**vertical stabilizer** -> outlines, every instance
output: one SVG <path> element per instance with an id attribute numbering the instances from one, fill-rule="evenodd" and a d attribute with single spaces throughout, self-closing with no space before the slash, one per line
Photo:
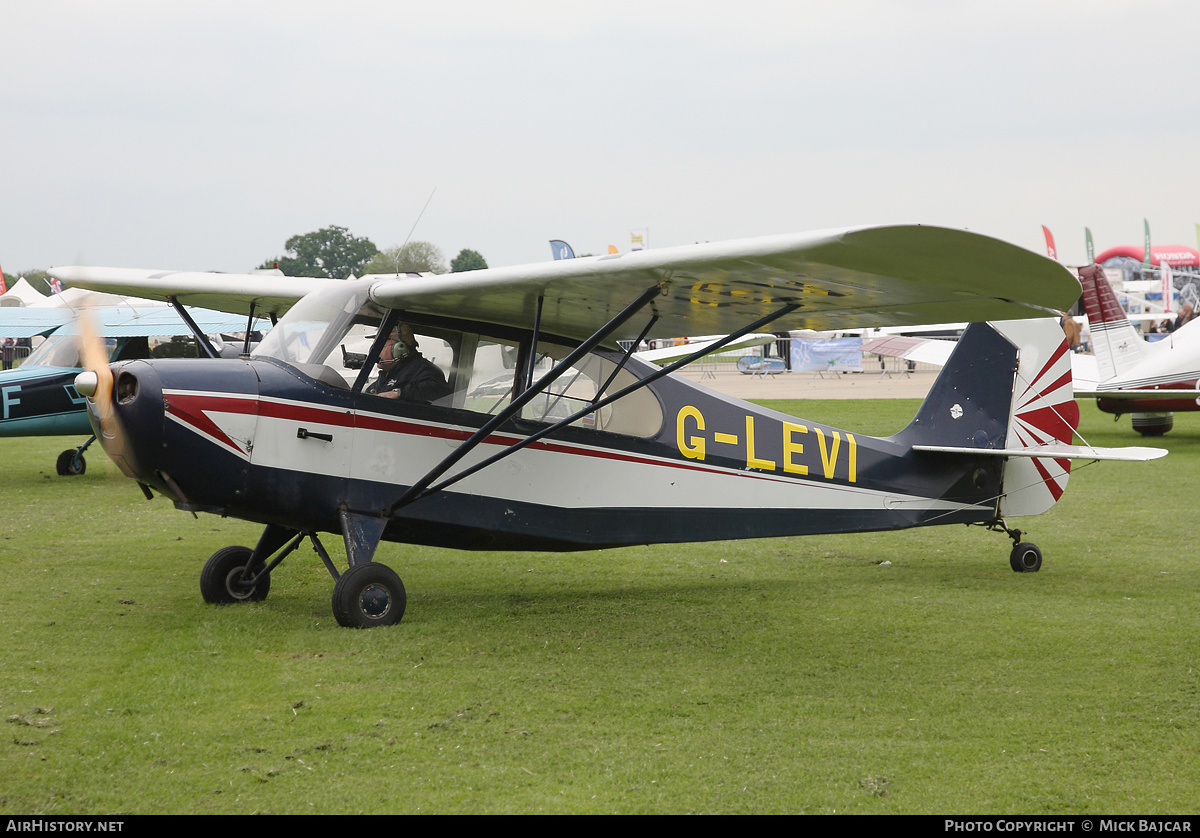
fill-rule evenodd
<path id="1" fill-rule="evenodd" d="M 1079 269 L 1085 308 L 1088 317 L 1090 334 L 1101 382 L 1105 381 L 1130 368 L 1143 359 L 1145 352 L 1145 344 L 1128 319 L 1102 269 L 1097 265 L 1090 265 Z"/>
<path id="2" fill-rule="evenodd" d="M 1005 450 L 1039 448 L 1049 444 L 1071 444 L 1080 417 L 1073 393 L 1070 354 L 1062 330 L 1054 318 L 970 324 L 913 422 L 896 438 L 911 445 L 936 447 L 968 455 L 974 450 Z M 1040 514 L 1050 508 L 1064 492 L 1070 472 L 1070 459 L 1048 457 L 1012 456 L 1004 457 L 997 500 L 997 517 L 1015 517 Z"/>

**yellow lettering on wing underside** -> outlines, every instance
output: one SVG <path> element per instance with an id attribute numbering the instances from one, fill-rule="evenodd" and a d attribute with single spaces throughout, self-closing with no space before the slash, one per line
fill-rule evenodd
<path id="1" fill-rule="evenodd" d="M 720 307 L 750 303 L 773 304 L 799 303 L 804 295 L 841 296 L 829 291 L 793 280 L 789 282 L 771 283 L 740 283 L 733 285 L 712 281 L 693 284 L 688 290 L 687 298 L 692 304 L 713 307 Z M 682 295 L 677 299 L 684 299 Z"/>

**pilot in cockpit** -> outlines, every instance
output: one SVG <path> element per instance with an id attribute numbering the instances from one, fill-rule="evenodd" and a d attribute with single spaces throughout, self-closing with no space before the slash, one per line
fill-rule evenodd
<path id="1" fill-rule="evenodd" d="M 386 398 L 399 399 L 427 404 L 449 395 L 451 390 L 439 368 L 419 353 L 416 339 L 409 324 L 400 324 L 390 334 L 381 350 L 378 365 L 380 369 L 379 377 L 366 388 L 365 392 Z"/>

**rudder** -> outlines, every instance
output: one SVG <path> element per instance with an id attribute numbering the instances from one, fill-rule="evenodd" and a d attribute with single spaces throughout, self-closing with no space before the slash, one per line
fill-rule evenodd
<path id="1" fill-rule="evenodd" d="M 1142 360 L 1145 355 L 1145 343 L 1129 321 L 1101 267 L 1094 264 L 1079 269 L 1084 304 L 1088 319 L 1092 345 L 1101 381 L 1105 381 Z"/>
<path id="2" fill-rule="evenodd" d="M 1014 448 L 1033 448 L 1051 443 L 1071 444 L 1081 415 L 1073 394 L 1071 357 L 1062 329 L 1055 320 L 1019 320 L 991 324 L 1019 349 L 1019 366 L 1014 382 L 1008 430 L 1008 446 Z M 1069 477 L 1071 460 L 1064 458 L 1035 458 L 1011 457 L 1005 462 L 999 511 L 1001 517 L 1019 517 L 1039 514 L 1049 509 L 1064 493 Z"/>
<path id="3" fill-rule="evenodd" d="M 1034 448 L 1050 443 L 1071 444 L 1080 414 L 1073 396 L 1070 356 L 1061 327 L 1052 319 L 970 324 L 912 423 L 896 439 L 912 445 L 934 446 L 966 454 L 972 451 Z M 997 512 L 1001 518 L 1039 514 L 1053 505 L 1065 490 L 1071 465 L 1068 459 L 1007 456 L 1004 460 Z"/>

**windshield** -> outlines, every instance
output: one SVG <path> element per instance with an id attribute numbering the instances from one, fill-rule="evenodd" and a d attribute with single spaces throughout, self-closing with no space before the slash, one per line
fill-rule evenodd
<path id="1" fill-rule="evenodd" d="M 270 357 L 292 365 L 327 364 L 331 353 L 340 346 L 348 331 L 355 325 L 377 327 L 382 315 L 369 305 L 364 311 L 372 281 L 344 281 L 323 290 L 311 293 L 303 298 L 284 315 L 252 353 L 253 358 Z"/>
<path id="2" fill-rule="evenodd" d="M 26 366 L 39 366 L 73 368 L 83 367 L 79 353 L 79 338 L 71 335 L 57 335 L 49 337 L 36 349 L 28 357 L 22 364 Z M 111 359 L 118 342 L 112 338 L 104 339 L 107 355 Z"/>

